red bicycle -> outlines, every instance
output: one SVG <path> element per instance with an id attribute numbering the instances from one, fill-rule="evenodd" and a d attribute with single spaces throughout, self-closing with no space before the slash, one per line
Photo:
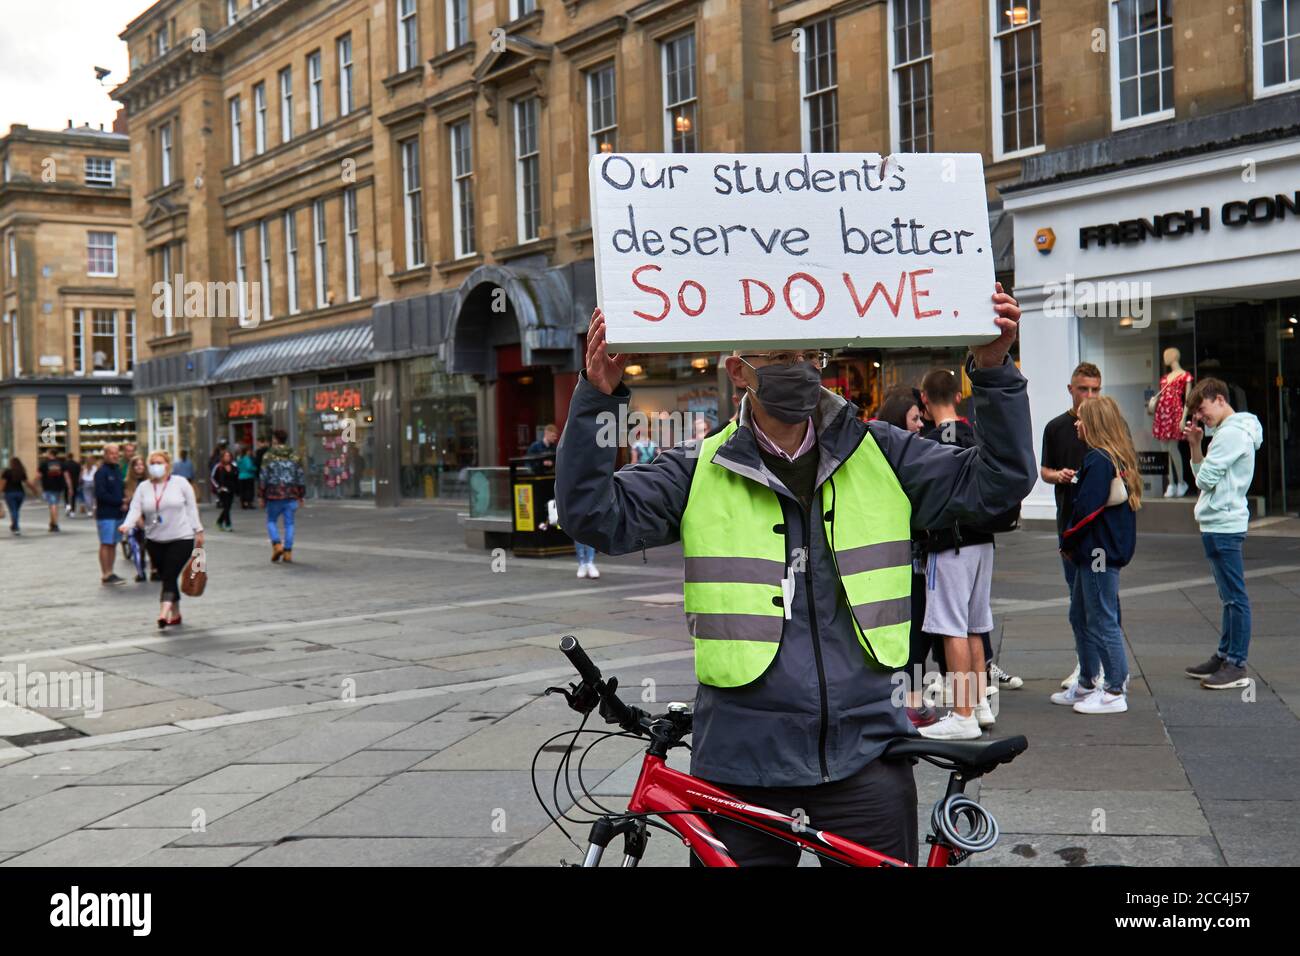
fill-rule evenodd
<path id="1" fill-rule="evenodd" d="M 556 771 L 552 794 L 558 810 L 558 785 L 562 774 L 569 788 L 569 764 L 579 734 L 586 733 L 607 737 L 641 737 L 650 740 L 638 779 L 626 811 L 618 813 L 597 803 L 582 782 L 582 764 L 592 747 L 588 747 L 577 763 L 577 776 L 581 793 L 597 810 L 591 811 L 568 789 L 575 807 L 598 814 L 592 821 L 574 820 L 561 811 L 560 817 L 574 823 L 591 822 L 588 850 L 582 866 L 597 867 L 609 843 L 620 834 L 624 837 L 624 867 L 636 867 L 644 854 L 651 826 L 677 835 L 707 867 L 734 867 L 738 865 L 705 821 L 711 815 L 727 818 L 795 845 L 822 858 L 851 866 L 905 866 L 909 864 L 814 826 L 806 820 L 749 803 L 709 783 L 666 766 L 669 749 L 689 746 L 682 741 L 692 731 L 692 713 L 685 703 L 670 703 L 665 714 L 654 716 L 622 702 L 617 695 L 617 678 L 605 679 L 573 636 L 564 636 L 559 646 L 583 679 L 577 686 L 546 688 L 546 694 L 561 693 L 584 720 L 578 729 L 554 736 L 539 748 L 533 762 L 534 792 L 554 824 L 573 840 L 536 790 L 536 759 L 551 741 L 573 734 Z M 917 736 L 892 739 L 884 753 L 888 758 L 920 758 L 951 772 L 946 793 L 932 808 L 927 867 L 954 866 L 975 853 L 993 848 L 1000 833 L 994 817 L 963 792 L 967 783 L 1014 759 L 1028 748 L 1024 735 L 985 741 L 936 741 Z M 619 725 L 621 731 L 586 730 L 586 720 L 597 706 L 606 723 Z"/>

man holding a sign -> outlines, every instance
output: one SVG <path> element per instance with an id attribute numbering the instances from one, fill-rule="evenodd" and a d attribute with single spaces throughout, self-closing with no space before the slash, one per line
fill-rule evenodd
<path id="1" fill-rule="evenodd" d="M 889 739 L 914 733 L 894 672 L 908 662 L 911 600 L 911 530 L 985 521 L 1023 499 L 1036 480 L 1026 382 L 1008 356 L 1021 314 L 1016 302 L 997 285 L 990 310 L 991 265 L 980 303 L 961 281 L 942 285 L 945 310 L 963 312 L 960 329 L 921 335 L 929 341 L 980 338 L 967 360 L 979 446 L 963 450 L 929 441 L 880 421 L 861 422 L 853 405 L 820 385 L 827 341 L 800 318 L 768 323 L 745 315 L 744 299 L 715 299 L 688 324 L 634 318 L 643 303 L 623 299 L 613 278 L 646 265 L 635 253 L 624 261 L 617 226 L 602 228 L 598 211 L 596 234 L 603 296 L 588 333 L 586 359 L 558 450 L 556 492 L 562 525 L 573 538 L 613 555 L 681 540 L 685 557 L 684 598 L 698 681 L 691 772 L 743 797 L 802 818 L 912 864 L 917 860 L 916 793 L 910 764 L 880 759 Z M 724 365 L 733 384 L 746 393 L 738 417 L 718 433 L 665 450 L 652 461 L 616 470 L 619 413 L 631 395 L 621 379 L 630 354 L 610 355 L 607 342 L 660 351 L 705 342 L 735 349 Z M 735 860 L 743 865 L 797 864 L 798 849 L 724 820 L 710 821 Z M 850 251 L 827 255 L 801 270 L 812 279 L 844 270 Z M 683 255 L 679 266 L 714 287 L 724 268 Z M 915 185 L 928 157 L 889 157 L 889 167 Z M 803 185 L 804 158 L 761 157 L 788 170 L 780 185 Z M 699 157 L 674 157 L 677 188 L 691 182 Z M 872 195 L 838 199 L 857 218 L 873 215 Z M 853 187 L 849 155 L 817 156 L 817 163 L 845 165 L 836 181 Z M 813 203 L 802 191 L 769 213 L 788 216 Z M 665 221 L 691 212 L 664 201 L 646 208 Z M 972 220 L 970 231 L 988 257 L 987 228 Z M 809 313 L 818 305 L 789 295 L 794 311 Z M 880 188 L 865 168 L 856 180 L 860 189 Z M 832 325 L 858 322 L 839 306 Z M 886 339 L 898 335 L 896 323 L 882 320 Z M 686 291 L 687 313 L 704 303 Z M 862 324 L 847 339 L 871 339 Z M 807 170 L 810 185 L 825 170 Z M 616 321 L 601 309 L 618 308 Z"/>

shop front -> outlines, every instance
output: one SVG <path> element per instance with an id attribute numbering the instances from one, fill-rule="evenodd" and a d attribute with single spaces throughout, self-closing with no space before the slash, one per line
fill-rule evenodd
<path id="1" fill-rule="evenodd" d="M 226 440 L 231 448 L 254 449 L 258 438 L 269 438 L 270 428 L 270 394 L 269 389 L 221 396 L 213 400 L 212 409 L 217 441 Z"/>
<path id="2" fill-rule="evenodd" d="M 468 494 L 469 469 L 479 466 L 478 430 L 479 426 L 479 388 L 471 376 L 447 374 L 444 363 L 433 354 L 404 360 L 400 364 L 400 491 L 404 498 L 466 498 Z"/>
<path id="3" fill-rule="evenodd" d="M 374 499 L 376 492 L 375 456 L 376 449 L 373 369 L 346 373 L 348 377 L 330 376 L 331 381 L 316 381 L 308 384 L 294 383 L 291 388 L 293 426 L 290 437 L 303 461 L 308 497 L 318 499 Z"/>
<path id="4" fill-rule="evenodd" d="M 1188 444 L 1171 438 L 1152 413 L 1171 384 L 1180 395 L 1185 383 L 1215 376 L 1228 384 L 1234 408 L 1257 415 L 1265 432 L 1250 493 L 1271 512 L 1295 511 L 1300 504 L 1300 445 L 1293 432 L 1300 415 L 1300 207 L 1300 138 L 1268 140 L 1229 150 L 1200 149 L 1166 162 L 1146 162 L 1102 176 L 1061 176 L 1071 157 L 1052 159 L 1053 181 L 1036 182 L 1034 161 L 1026 161 L 1026 182 L 1007 191 L 1006 206 L 1015 212 L 1017 295 L 1024 309 L 1020 346 L 1038 443 L 1043 424 L 1069 406 L 1065 386 L 1076 363 L 1090 361 L 1102 371 L 1103 392 L 1120 403 L 1144 465 L 1148 496 L 1164 497 L 1186 483 L 1188 507 L 1197 492 L 1188 465 Z M 1052 489 L 1040 482 L 1024 505 L 1026 518 L 1048 518 L 1054 514 Z M 1195 139 L 1196 127 L 1188 126 L 1182 144 Z"/>

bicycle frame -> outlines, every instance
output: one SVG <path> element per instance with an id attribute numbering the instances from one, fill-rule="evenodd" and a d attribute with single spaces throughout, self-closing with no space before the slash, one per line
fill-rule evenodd
<path id="1" fill-rule="evenodd" d="M 816 852 L 820 855 L 851 866 L 905 866 L 909 864 L 827 831 L 817 830 L 793 816 L 752 804 L 691 775 L 669 768 L 662 757 L 647 753 L 628 807 L 628 814 L 655 814 L 681 836 L 706 867 L 735 867 L 739 865 L 707 824 L 706 816 L 713 815 L 735 820 L 763 831 L 772 837 Z M 930 853 L 927 866 L 947 866 L 951 849 L 935 842 Z M 588 854 L 587 865 L 596 865 L 603 850 L 594 845 Z"/>

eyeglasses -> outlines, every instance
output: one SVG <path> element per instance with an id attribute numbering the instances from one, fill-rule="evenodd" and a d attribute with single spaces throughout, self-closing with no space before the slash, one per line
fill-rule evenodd
<path id="1" fill-rule="evenodd" d="M 820 370 L 825 369 L 830 360 L 830 355 L 827 351 L 813 350 L 799 352 L 789 351 L 781 351 L 766 353 L 752 353 L 739 355 L 740 358 L 759 358 L 765 360 L 767 365 L 787 368 L 799 362 L 805 362 Z"/>

